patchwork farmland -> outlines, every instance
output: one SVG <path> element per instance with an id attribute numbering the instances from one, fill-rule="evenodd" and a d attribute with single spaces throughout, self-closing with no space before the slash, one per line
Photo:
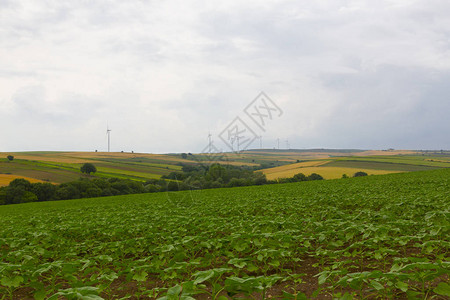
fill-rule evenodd
<path id="1" fill-rule="evenodd" d="M 270 179 L 274 179 L 290 177 L 298 173 L 310 174 L 315 172 L 327 179 L 341 178 L 343 174 L 351 176 L 356 172 L 363 171 L 369 174 L 383 174 L 425 170 L 450 167 L 450 153 L 420 153 L 412 151 L 388 151 L 334 150 L 315 150 L 254 150 L 244 151 L 238 154 L 232 153 L 225 153 L 218 163 L 227 165 L 257 167 Z M 109 153 L 101 152 L 19 152 L 17 153 L 0 153 L 0 174 L 3 178 L 0 182 L 0 186 L 6 186 L 13 178 L 27 178 L 32 180 L 56 183 L 70 182 L 86 176 L 80 172 L 80 168 L 83 163 L 93 163 L 97 168 L 96 177 L 130 179 L 143 182 L 150 179 L 157 179 L 172 172 L 181 171 L 183 165 L 195 165 L 212 163 L 209 156 L 202 154 L 189 155 L 185 158 L 178 154 Z M 7 161 L 6 156 L 10 154 L 15 157 L 13 161 Z"/>

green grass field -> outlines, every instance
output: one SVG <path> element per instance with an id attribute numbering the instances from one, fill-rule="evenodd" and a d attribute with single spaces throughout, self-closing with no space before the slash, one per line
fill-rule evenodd
<path id="1" fill-rule="evenodd" d="M 317 298 L 322 299 L 448 299 L 450 294 L 448 282 L 450 271 L 449 251 L 450 217 L 450 169 L 324 181 L 319 181 L 225 189 L 148 194 L 0 206 L 0 299 L 118 299 L 124 297 L 131 299 L 153 298 L 170 299 L 262 299 L 266 298 L 291 299 Z"/>

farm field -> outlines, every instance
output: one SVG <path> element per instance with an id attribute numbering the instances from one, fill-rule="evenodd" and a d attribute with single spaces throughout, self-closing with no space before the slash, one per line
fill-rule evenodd
<path id="1" fill-rule="evenodd" d="M 0 299 L 97 299 L 142 298 L 181 299 L 307 299 L 407 299 L 449 299 L 450 251 L 450 213 L 450 169 L 434 170 L 366 177 L 237 188 L 133 195 L 64 201 L 22 204 L 0 207 Z"/>
<path id="2" fill-rule="evenodd" d="M 24 178 L 33 178 L 40 181 L 46 181 L 56 183 L 62 183 L 76 180 L 81 177 L 88 177 L 80 172 L 81 164 L 89 162 L 95 164 L 98 171 L 94 176 L 101 177 L 112 177 L 136 180 L 141 181 L 158 178 L 171 172 L 181 170 L 181 166 L 177 165 L 183 159 L 166 155 L 158 155 L 126 153 L 77 152 L 21 152 L 12 154 L 15 158 L 10 163 L 6 159 L 6 154 L 2 155 L 3 159 L 0 159 L 0 173 L 11 175 Z M 1 185 L 7 185 L 9 182 L 4 181 Z"/>
<path id="3" fill-rule="evenodd" d="M 0 175 L 0 186 L 8 185 L 11 181 L 17 178 L 23 178 L 31 182 L 31 183 L 42 182 L 42 181 L 34 179 L 35 178 L 24 177 L 15 175 L 1 174 Z"/>
<path id="4" fill-rule="evenodd" d="M 311 175 L 312 173 L 316 173 L 320 175 L 325 179 L 336 179 L 341 178 L 345 174 L 350 177 L 357 172 L 360 171 L 366 172 L 369 175 L 381 175 L 383 174 L 398 173 L 402 171 L 382 170 L 378 170 L 363 168 L 341 167 L 328 167 L 324 165 L 320 167 L 303 167 L 299 168 L 280 171 L 272 169 L 262 171 L 266 174 L 267 179 L 271 180 L 275 180 L 279 178 L 287 178 L 292 177 L 296 174 L 301 173 L 305 174 L 307 176 Z"/>
<path id="5" fill-rule="evenodd" d="M 333 157 L 317 160 L 311 160 L 304 162 L 290 164 L 262 170 L 268 179 L 276 180 L 278 178 L 284 178 L 291 177 L 298 173 L 303 173 L 308 176 L 312 173 L 316 173 L 322 176 L 326 179 L 332 179 L 341 178 L 343 174 L 351 176 L 360 170 L 370 175 L 376 175 L 403 172 L 408 172 L 430 170 L 440 168 L 450 168 L 450 155 L 447 154 L 439 156 L 425 156 L 414 154 L 416 155 L 397 155 L 361 156 L 357 155 L 353 156 L 347 156 Z"/>
<path id="6" fill-rule="evenodd" d="M 409 171 L 416 171 L 450 167 L 450 154 L 431 153 L 422 155 L 412 151 L 401 150 L 394 151 L 331 150 L 323 149 L 313 150 L 251 150 L 238 153 L 224 153 L 217 162 L 237 166 L 258 167 L 262 166 L 268 179 L 274 179 L 292 176 L 300 172 L 307 174 L 317 173 L 328 179 L 340 178 L 344 174 L 350 176 L 358 171 L 364 171 L 370 174 L 384 174 Z M 7 153 L 0 153 L 0 175 L 5 175 L 0 187 L 9 183 L 5 178 L 30 178 L 34 180 L 61 183 L 74 181 L 82 177 L 88 177 L 80 172 L 81 165 L 88 162 L 93 163 L 97 168 L 96 177 L 131 179 L 137 181 L 145 182 L 150 179 L 157 179 L 172 172 L 181 171 L 182 165 L 193 165 L 214 163 L 208 155 L 202 154 L 189 155 L 183 159 L 180 154 L 107 153 L 102 152 L 18 152 L 10 153 L 16 158 L 10 162 L 6 159 Z"/>

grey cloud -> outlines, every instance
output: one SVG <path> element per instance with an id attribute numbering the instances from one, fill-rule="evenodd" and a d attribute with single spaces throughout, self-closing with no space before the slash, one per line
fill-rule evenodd
<path id="1" fill-rule="evenodd" d="M 450 130 L 450 121 L 446 116 L 450 110 L 450 102 L 446 99 L 450 89 L 446 83 L 450 74 L 446 72 L 437 75 L 432 70 L 420 68 L 411 68 L 407 69 L 391 66 L 383 66 L 373 72 L 360 73 L 352 75 L 327 76 L 326 85 L 338 93 L 342 104 L 333 112 L 333 116 L 328 123 L 322 125 L 322 130 L 334 143 L 343 144 L 363 144 L 368 148 L 373 148 L 379 145 L 418 149 L 425 148 L 423 140 L 427 140 L 428 145 L 449 147 L 447 135 Z M 339 139 L 332 137 L 337 135 Z"/>
<path id="2" fill-rule="evenodd" d="M 448 139 L 449 125 L 446 115 L 449 111 L 450 27 L 448 20 L 450 5 L 447 1 L 327 1 L 323 2 L 289 1 L 263 2 L 259 1 L 210 3 L 199 1 L 157 1 L 37 2 L 0 0 L 0 100 L 9 105 L 0 107 L 0 126 L 4 127 L 15 120 L 24 120 L 12 132 L 0 134 L 6 148 L 35 147 L 46 151 L 46 144 L 36 140 L 30 131 L 46 130 L 59 139 L 52 147 L 57 148 L 90 149 L 103 141 L 105 124 L 108 119 L 114 127 L 114 146 L 122 148 L 132 147 L 137 151 L 172 152 L 199 151 L 203 148 L 207 130 L 220 132 L 262 89 L 282 105 L 287 113 L 267 131 L 266 140 L 290 138 L 290 144 L 305 147 L 377 148 L 390 147 L 424 148 L 450 147 Z M 66 135 L 85 142 L 73 143 Z M 29 142 L 25 142 L 15 136 L 26 136 Z"/>

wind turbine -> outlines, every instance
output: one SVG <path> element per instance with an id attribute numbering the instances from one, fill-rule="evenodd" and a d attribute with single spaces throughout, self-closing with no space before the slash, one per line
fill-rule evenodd
<path id="1" fill-rule="evenodd" d="M 107 129 L 106 133 L 108 138 L 108 152 L 110 152 L 110 134 L 111 130 L 110 130 L 108 125 L 107 124 Z"/>
<path id="2" fill-rule="evenodd" d="M 211 154 L 212 148 L 212 135 L 209 131 L 208 134 L 208 150 L 209 154 Z"/>

